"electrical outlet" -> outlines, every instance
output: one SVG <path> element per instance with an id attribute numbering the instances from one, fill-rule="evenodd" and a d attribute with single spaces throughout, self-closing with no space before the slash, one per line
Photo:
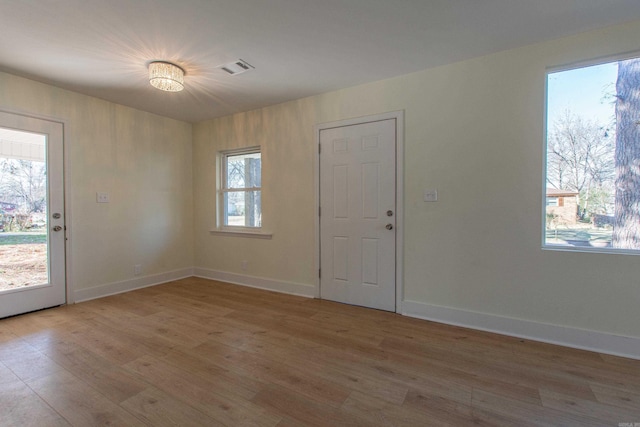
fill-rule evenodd
<path id="1" fill-rule="evenodd" d="M 142 272 L 142 266 L 139 264 L 135 264 L 133 268 L 134 275 L 140 275 Z"/>
<path id="2" fill-rule="evenodd" d="M 109 203 L 109 194 L 105 192 L 97 192 L 96 195 L 96 202 L 99 203 Z"/>
<path id="3" fill-rule="evenodd" d="M 433 189 L 426 189 L 428 190 L 424 190 L 424 201 L 427 202 L 436 202 L 438 199 L 438 195 L 437 190 Z"/>
<path id="4" fill-rule="evenodd" d="M 241 267 L 242 271 L 246 271 L 247 270 L 248 262 L 247 260 L 243 260 L 241 263 Z"/>

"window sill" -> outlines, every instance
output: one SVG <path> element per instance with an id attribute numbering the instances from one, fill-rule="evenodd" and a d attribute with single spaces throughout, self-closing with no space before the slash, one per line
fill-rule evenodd
<path id="1" fill-rule="evenodd" d="M 640 251 L 636 250 L 617 249 L 608 247 L 578 247 L 566 245 L 559 245 L 547 244 L 542 246 L 542 250 L 565 252 L 591 253 L 600 254 L 609 254 L 632 255 L 640 255 Z"/>
<path id="2" fill-rule="evenodd" d="M 211 230 L 209 231 L 211 235 L 221 236 L 236 237 L 252 238 L 261 239 L 272 239 L 272 233 L 261 231 L 239 230 L 235 230 L 217 229 L 215 230 Z"/>

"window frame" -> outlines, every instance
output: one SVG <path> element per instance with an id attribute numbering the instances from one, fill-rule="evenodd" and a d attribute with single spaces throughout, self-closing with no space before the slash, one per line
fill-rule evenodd
<path id="1" fill-rule="evenodd" d="M 541 215 L 541 230 L 540 237 L 541 249 L 557 252 L 573 252 L 626 255 L 640 255 L 640 250 L 597 247 L 579 247 L 556 245 L 546 243 L 547 199 L 546 189 L 548 184 L 547 180 L 548 166 L 548 123 L 549 75 L 555 73 L 574 70 L 637 58 L 640 58 L 640 50 L 635 50 L 626 52 L 608 55 L 561 64 L 546 67 L 544 77 L 543 121 L 542 158 Z"/>
<path id="2" fill-rule="evenodd" d="M 231 157 L 252 154 L 260 154 L 261 167 L 262 165 L 262 151 L 260 146 L 253 146 L 236 149 L 225 150 L 218 153 L 219 168 L 218 183 L 218 195 L 217 199 L 218 203 L 217 228 L 220 231 L 243 233 L 251 233 L 260 234 L 262 229 L 262 219 L 259 226 L 233 225 L 227 224 L 228 220 L 228 207 L 225 199 L 227 194 L 233 192 L 245 192 L 254 191 L 258 192 L 262 198 L 262 186 L 258 187 L 229 187 L 227 182 L 228 160 Z M 262 205 L 260 211 L 260 216 L 262 217 Z M 262 166 L 260 176 L 262 181 Z"/>

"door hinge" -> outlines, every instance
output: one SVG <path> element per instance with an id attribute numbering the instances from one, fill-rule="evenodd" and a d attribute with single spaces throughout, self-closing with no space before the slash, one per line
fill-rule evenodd
<path id="1" fill-rule="evenodd" d="M 321 269 L 319 269 L 319 279 L 321 279 Z"/>
<path id="2" fill-rule="evenodd" d="M 318 216 L 321 216 L 321 208 L 319 205 L 318 210 Z"/>
<path id="3" fill-rule="evenodd" d="M 319 144 L 318 147 L 318 154 L 321 154 L 321 144 Z"/>

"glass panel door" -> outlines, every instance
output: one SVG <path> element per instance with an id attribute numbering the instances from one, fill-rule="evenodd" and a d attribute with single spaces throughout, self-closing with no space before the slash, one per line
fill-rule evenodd
<path id="1" fill-rule="evenodd" d="M 64 238 L 63 155 L 62 124 L 23 116 L 0 112 L 0 318 L 62 304 L 66 301 Z"/>

